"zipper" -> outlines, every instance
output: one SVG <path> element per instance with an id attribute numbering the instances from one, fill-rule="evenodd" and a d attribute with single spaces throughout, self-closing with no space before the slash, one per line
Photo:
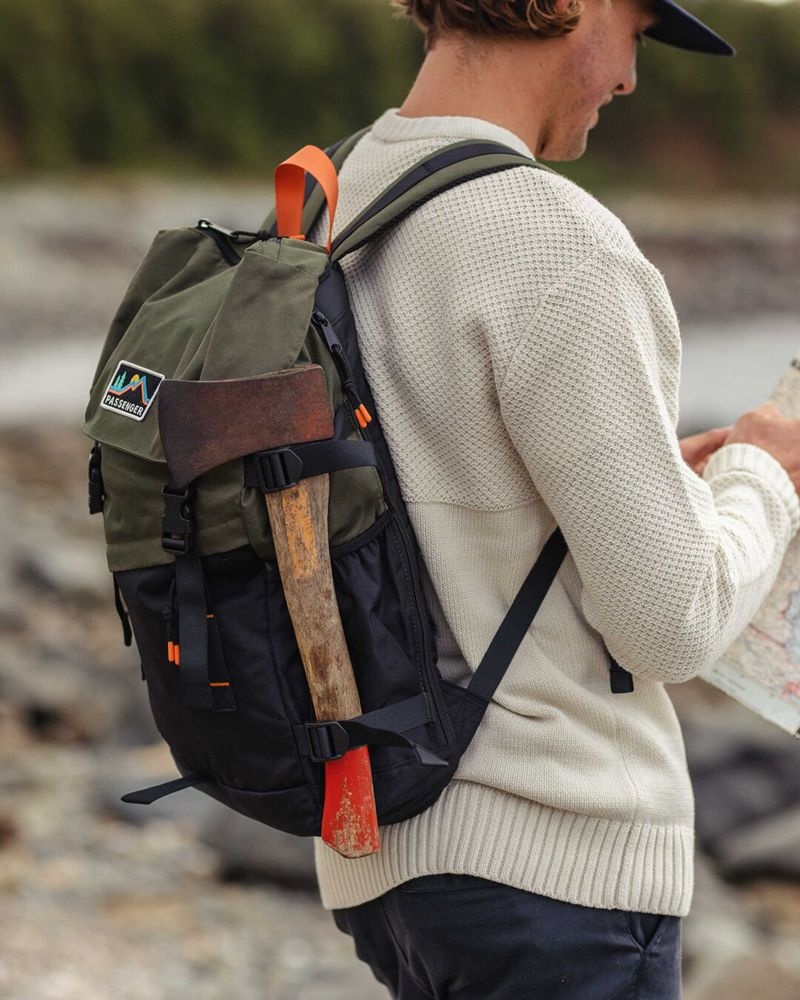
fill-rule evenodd
<path id="1" fill-rule="evenodd" d="M 423 602 L 422 590 L 418 578 L 418 574 L 411 572 L 411 579 L 416 609 L 421 629 L 423 645 L 423 658 L 426 672 L 428 676 L 428 691 L 433 697 L 442 726 L 449 743 L 455 739 L 455 735 L 450 724 L 448 715 L 443 708 L 437 684 L 432 676 L 432 647 L 430 634 L 425 618 L 420 609 Z M 407 561 L 410 567 L 416 566 L 416 554 L 409 534 L 400 516 L 396 516 L 395 523 L 404 546 Z"/>
<path id="2" fill-rule="evenodd" d="M 312 321 L 325 341 L 340 375 L 343 387 L 351 404 L 354 416 L 361 430 L 365 430 L 368 424 L 372 421 L 372 417 L 360 397 L 355 382 L 351 366 L 342 344 L 329 320 L 318 310 L 313 310 L 312 315 Z"/>
<path id="3" fill-rule="evenodd" d="M 436 680 L 433 676 L 432 663 L 432 642 L 429 628 L 421 609 L 425 603 L 418 575 L 412 571 L 417 564 L 416 553 L 411 537 L 403 521 L 387 496 L 387 505 L 395 516 L 393 520 L 402 543 L 411 581 L 415 608 L 422 638 L 423 656 L 423 668 L 427 678 L 426 691 L 432 696 L 440 722 L 449 742 L 454 742 L 455 736 L 448 715 L 444 709 Z M 358 393 L 349 360 L 331 322 L 316 308 L 312 313 L 312 323 L 324 340 L 342 377 L 342 383 L 347 393 L 363 435 L 368 441 L 372 436 L 366 427 L 372 420 Z M 388 481 L 386 470 L 380 462 L 379 452 L 376 448 L 379 471 L 384 482 Z"/>
<path id="4" fill-rule="evenodd" d="M 214 224 L 206 219 L 200 219 L 196 228 L 213 240 L 224 260 L 231 266 L 238 264 L 242 258 L 231 245 L 231 241 L 236 239 L 236 232 Z"/>

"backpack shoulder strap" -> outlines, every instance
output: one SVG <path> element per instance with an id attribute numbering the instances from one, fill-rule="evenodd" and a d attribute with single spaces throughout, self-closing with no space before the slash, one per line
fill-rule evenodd
<path id="1" fill-rule="evenodd" d="M 467 140 L 446 146 L 423 158 L 392 183 L 366 207 L 334 241 L 330 259 L 337 261 L 365 244 L 441 192 L 477 177 L 520 166 L 556 173 L 548 167 L 502 144 L 486 141 Z M 485 705 L 489 701 L 505 673 L 562 563 L 568 549 L 561 530 L 555 529 L 513 602 L 469 684 L 469 692 Z M 320 186 L 308 175 L 303 220 L 304 233 L 312 227 L 325 202 Z M 613 693 L 628 693 L 634 689 L 632 676 L 607 652 L 610 665 L 610 685 Z M 366 132 L 368 127 L 327 149 L 338 171 L 348 154 Z M 274 225 L 274 215 L 268 221 Z"/>
<path id="2" fill-rule="evenodd" d="M 446 146 L 425 157 L 410 168 L 379 195 L 352 221 L 333 243 L 331 257 L 334 262 L 341 259 L 393 225 L 438 194 L 471 179 L 519 166 L 555 172 L 539 162 L 504 145 L 490 141 L 466 140 Z"/>
<path id="3" fill-rule="evenodd" d="M 444 147 L 424 157 L 393 182 L 365 208 L 336 239 L 332 248 L 332 260 L 339 260 L 394 224 L 438 193 L 473 178 L 522 165 L 553 173 L 550 168 L 502 144 L 483 140 L 465 140 Z M 324 193 L 311 175 L 307 173 L 302 226 L 302 232 L 308 232 L 314 226 L 325 205 Z M 330 146 L 325 151 L 331 158 L 338 172 L 349 154 L 372 126 L 368 126 Z M 274 236 L 276 223 L 274 208 L 260 228 Z"/>

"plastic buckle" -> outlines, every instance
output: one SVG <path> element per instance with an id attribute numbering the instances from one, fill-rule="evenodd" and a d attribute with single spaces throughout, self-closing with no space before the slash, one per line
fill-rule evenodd
<path id="1" fill-rule="evenodd" d="M 183 491 L 171 490 L 167 485 L 161 490 L 164 501 L 164 511 L 162 517 L 162 547 L 165 551 L 175 554 L 184 554 L 192 549 L 194 537 L 194 516 L 193 505 L 195 497 L 195 484 L 189 484 Z"/>
<path id="2" fill-rule="evenodd" d="M 303 476 L 303 462 L 299 455 L 289 447 L 285 447 L 255 454 L 252 457 L 256 480 L 261 491 L 266 493 L 283 490 L 295 485 Z"/>
<path id="3" fill-rule="evenodd" d="M 102 513 L 105 497 L 104 486 L 101 469 L 101 457 L 99 445 L 95 444 L 91 449 L 88 470 L 88 492 L 89 514 Z"/>
<path id="4" fill-rule="evenodd" d="M 340 723 L 333 721 L 327 722 L 305 723 L 308 740 L 310 760 L 315 763 L 323 763 L 343 757 L 350 748 L 350 738 L 346 731 Z"/>

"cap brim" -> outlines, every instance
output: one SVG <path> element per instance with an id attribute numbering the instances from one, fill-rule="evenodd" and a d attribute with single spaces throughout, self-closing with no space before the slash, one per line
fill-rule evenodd
<path id="1" fill-rule="evenodd" d="M 732 56 L 736 51 L 730 44 L 695 17 L 672 0 L 658 0 L 656 7 L 660 17 L 659 23 L 644 32 L 648 37 L 679 48 L 711 54 Z"/>

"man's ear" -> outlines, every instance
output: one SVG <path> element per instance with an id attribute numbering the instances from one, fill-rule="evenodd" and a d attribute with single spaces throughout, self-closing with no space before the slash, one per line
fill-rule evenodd
<path id="1" fill-rule="evenodd" d="M 534 17 L 538 9 L 546 20 L 548 17 L 558 21 L 573 21 L 573 27 L 577 25 L 578 20 L 583 11 L 587 6 L 594 5 L 610 6 L 613 0 L 532 0 L 528 0 L 530 12 Z"/>

